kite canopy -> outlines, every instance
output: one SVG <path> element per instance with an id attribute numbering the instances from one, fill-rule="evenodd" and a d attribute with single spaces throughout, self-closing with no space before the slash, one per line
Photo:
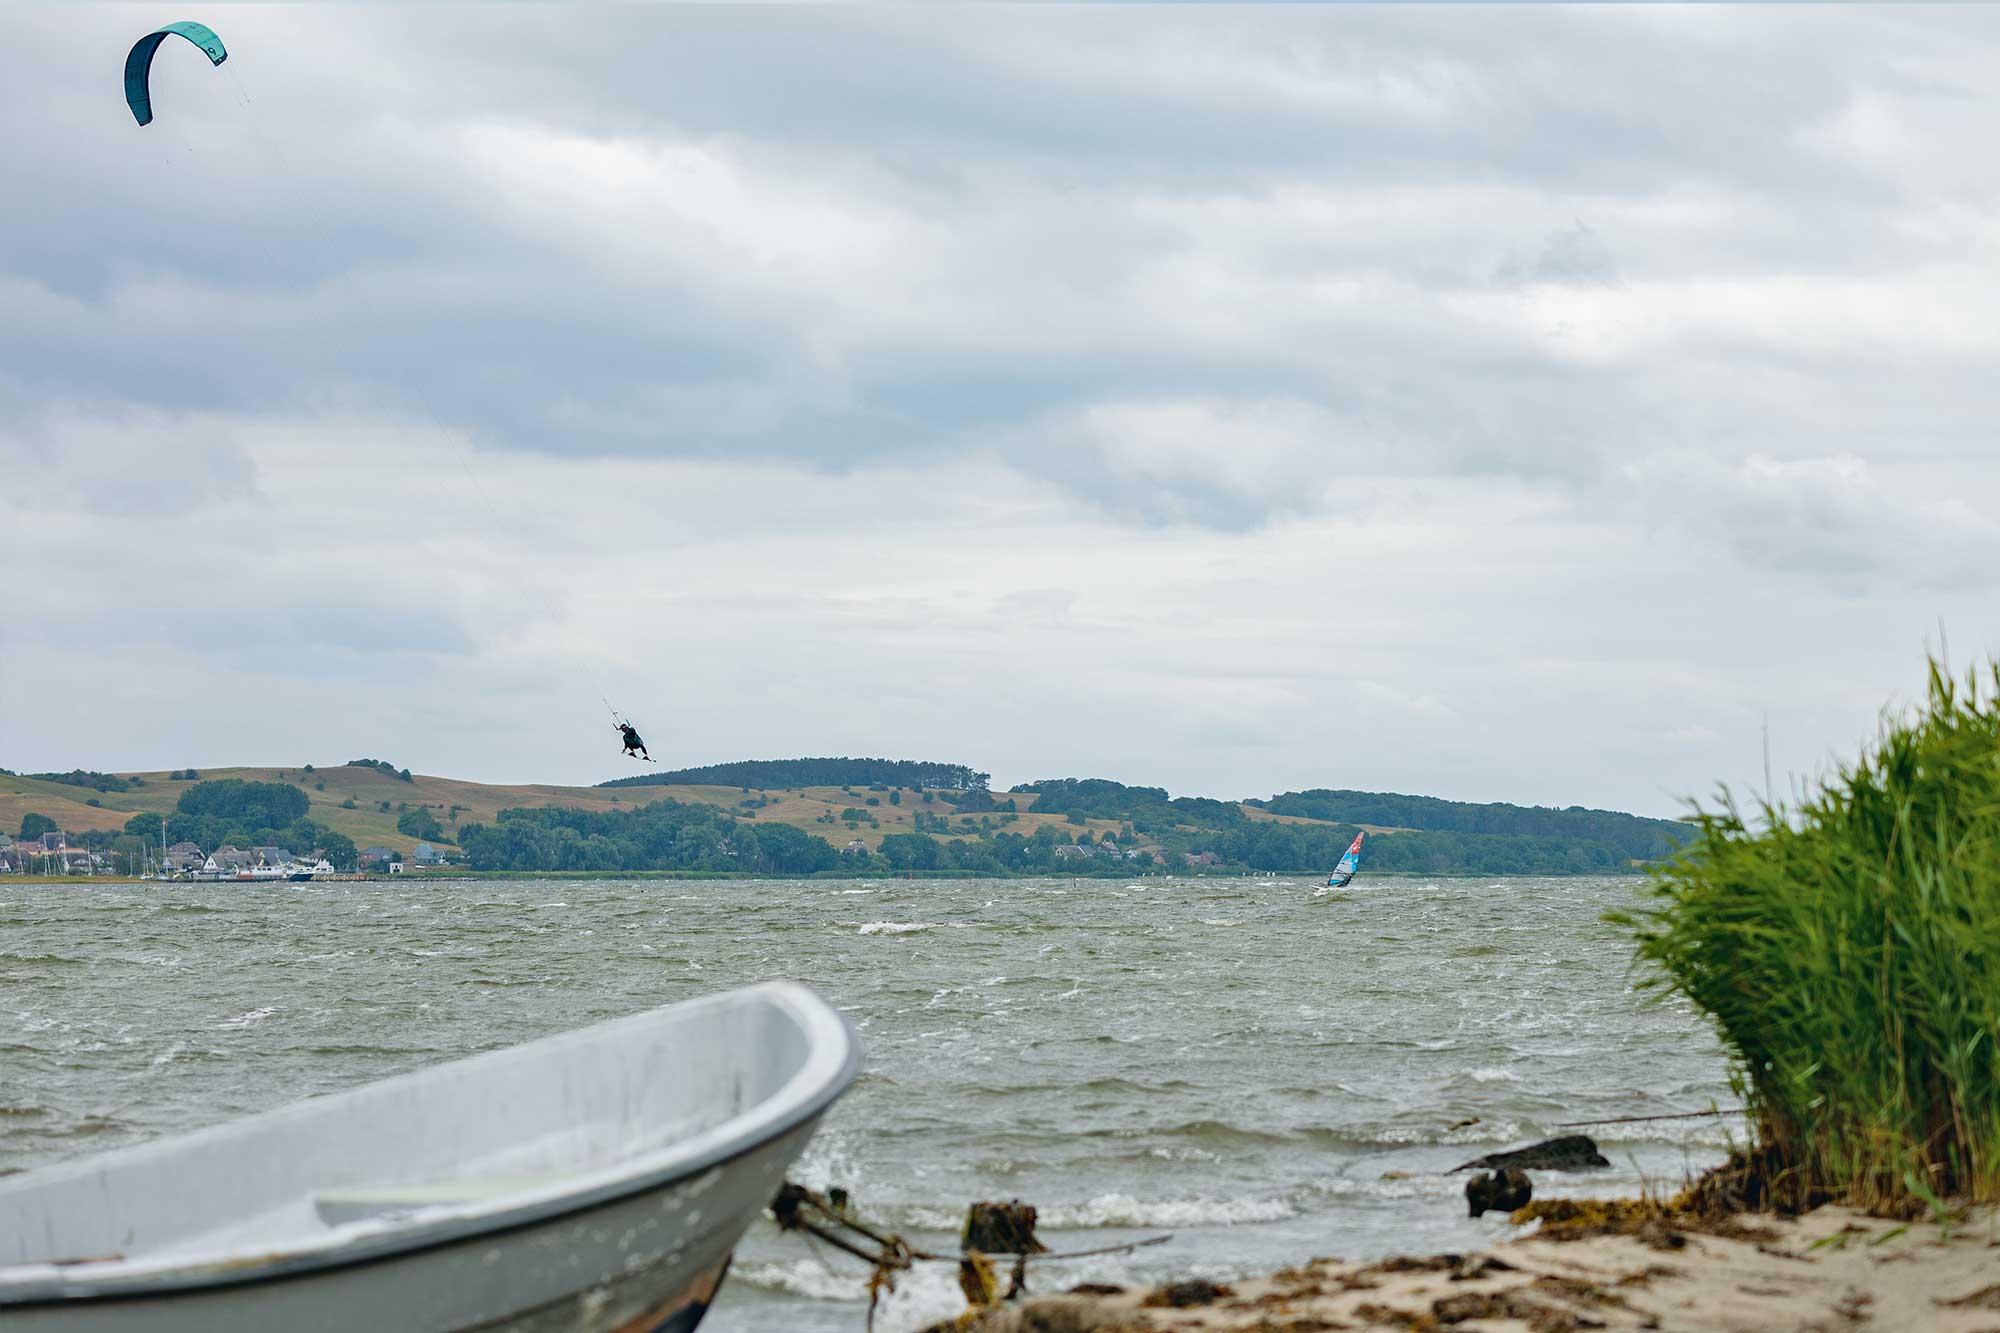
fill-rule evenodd
<path id="1" fill-rule="evenodd" d="M 129 51 L 125 67 L 125 89 L 126 99 L 139 125 L 144 126 L 153 120 L 149 87 L 150 68 L 157 48 L 169 36 L 178 35 L 201 49 L 215 66 L 227 59 L 227 52 L 220 38 L 213 30 L 198 22 L 180 21 L 168 24 L 141 38 Z"/>

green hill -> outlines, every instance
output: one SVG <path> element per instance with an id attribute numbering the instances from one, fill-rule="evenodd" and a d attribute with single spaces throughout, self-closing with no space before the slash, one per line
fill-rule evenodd
<path id="1" fill-rule="evenodd" d="M 335 833 L 361 847 L 380 845 L 408 854 L 419 839 L 462 850 L 476 867 L 529 870 L 756 870 L 783 873 L 837 867 L 858 872 L 1127 873 L 1166 866 L 1316 873 L 1330 866 L 1358 830 L 1369 832 L 1365 869 L 1442 874 L 1570 874 L 1618 871 L 1668 855 L 1686 831 L 1679 823 L 1607 811 L 1464 803 L 1397 794 L 1318 789 L 1241 802 L 1173 796 L 1165 789 L 1097 779 L 1053 778 L 994 794 L 981 773 L 962 765 L 842 758 L 755 761 L 665 772 L 593 787 L 485 784 L 411 772 L 384 760 L 356 760 L 330 766 L 103 773 L 85 770 L 29 776 L 0 773 L 0 830 L 11 835 L 34 813 L 92 847 L 108 847 L 135 815 L 151 811 L 196 840 L 268 836 L 288 846 Z M 293 793 L 280 800 L 207 783 L 281 784 Z M 235 826 L 266 817 L 284 828 Z"/>

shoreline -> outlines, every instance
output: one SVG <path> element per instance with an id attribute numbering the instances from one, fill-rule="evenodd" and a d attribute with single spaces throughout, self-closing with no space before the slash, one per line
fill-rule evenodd
<path id="1" fill-rule="evenodd" d="M 1711 1225 L 1653 1222 L 1633 1233 L 1563 1237 L 1537 1229 L 1482 1251 L 1361 1263 L 1318 1258 L 1257 1277 L 1221 1284 L 1193 1279 L 1148 1288 L 1081 1287 L 1061 1295 L 1032 1295 L 1014 1304 L 933 1324 L 925 1333 L 1180 1333 L 1184 1330 L 1307 1333 L 1368 1329 L 1415 1330 L 1663 1330 L 1669 1333 L 1765 1333 L 1769 1330 L 1881 1330 L 1988 1333 L 2000 1327 L 2000 1209 L 1980 1209 L 1945 1228 L 1931 1220 L 1905 1223 L 1830 1204 L 1798 1217 L 1743 1213 Z"/>
<path id="2" fill-rule="evenodd" d="M 1216 869 L 1147 870 L 1085 869 L 1059 871 L 1001 872 L 947 868 L 907 871 L 833 869 L 805 872 L 674 869 L 598 870 L 479 870 L 455 865 L 442 870 L 411 870 L 395 874 L 343 872 L 310 883 L 363 883 L 516 880 L 632 881 L 638 880 L 874 881 L 879 882 L 973 880 L 1099 880 L 1110 882 L 1137 880 L 1312 880 L 1315 892 L 1326 886 L 1317 882 L 1324 871 L 1251 871 Z M 1418 883 L 1441 880 L 1482 881 L 1513 879 L 1619 879 L 1642 880 L 1647 872 L 1644 867 L 1618 871 L 1553 874 L 1449 871 L 1427 872 L 1394 870 L 1368 871 L 1366 879 Z M 89 875 L 12 874 L 0 874 L 0 886 L 109 884 L 267 887 L 289 881 L 151 879 L 125 874 Z M 1339 901 L 1334 895 L 1369 891 L 1365 886 L 1330 891 L 1320 901 Z"/>

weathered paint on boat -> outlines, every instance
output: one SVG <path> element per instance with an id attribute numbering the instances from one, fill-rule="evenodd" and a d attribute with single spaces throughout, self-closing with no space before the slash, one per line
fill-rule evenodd
<path id="1" fill-rule="evenodd" d="M 608 1333 L 693 1329 L 721 1280 L 731 1251 L 858 1068 L 859 1047 L 844 1019 L 806 988 L 775 982 L 666 1008 L 367 1085 L 188 1134 L 0 1181 L 0 1324 L 37 1333 L 193 1333 L 197 1330 L 590 1330 Z"/>

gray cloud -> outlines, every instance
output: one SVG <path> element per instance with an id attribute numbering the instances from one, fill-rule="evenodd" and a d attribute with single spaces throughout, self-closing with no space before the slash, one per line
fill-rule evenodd
<path id="1" fill-rule="evenodd" d="M 691 759 L 810 750 L 936 751 L 1018 777 L 1085 770 L 1221 793 L 1318 782 L 1662 807 L 1734 765 L 1743 720 L 1773 704 L 1803 766 L 1866 729 L 1939 615 L 1988 626 L 2000 496 L 1987 409 L 2000 271 L 1987 236 L 2000 192 L 2000 20 L 1987 11 L 1345 8 L 1238 9 L 483 9 L 229 9 L 230 63 L 162 62 L 159 122 L 137 130 L 117 97 L 117 61 L 151 10 L 103 7 L 18 14 L 33 59 L 0 84 L 0 116 L 23 126 L 1 168 L 0 271 L 0 470 L 60 502 L 13 514 L 4 539 L 15 581 L 0 698 L 7 747 L 49 767 L 89 761 L 40 701 L 87 689 L 107 701 L 104 745 L 164 766 L 250 756 L 192 751 L 247 699 L 294 716 L 272 743 L 346 750 L 356 729 L 408 734 L 435 766 L 502 776 L 600 776 L 554 696 L 659 698 Z M 305 657 L 267 661 L 212 620 L 259 614 Z M 156 724 L 169 685 L 187 719 Z"/>

